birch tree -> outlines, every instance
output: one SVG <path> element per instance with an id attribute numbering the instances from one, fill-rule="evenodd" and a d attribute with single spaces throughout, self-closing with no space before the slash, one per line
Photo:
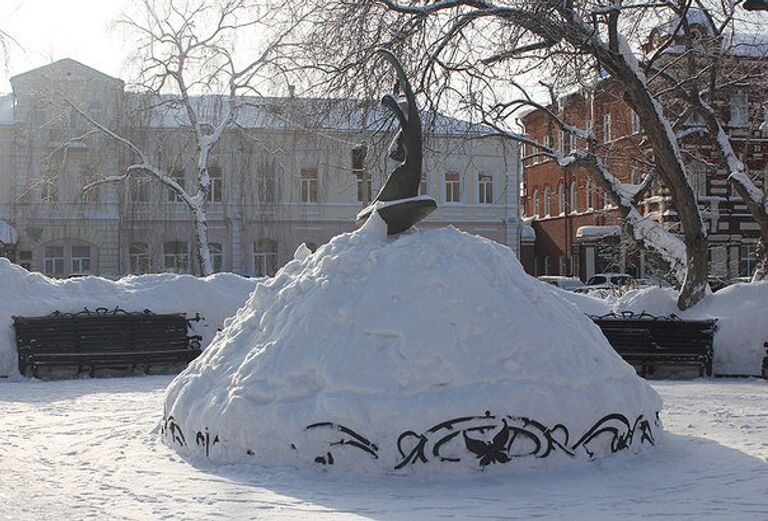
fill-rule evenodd
<path id="1" fill-rule="evenodd" d="M 180 113 L 183 127 L 192 134 L 195 145 L 195 184 L 189 192 L 173 178 L 166 165 L 158 164 L 148 152 L 125 136 L 97 121 L 75 103 L 71 103 L 74 109 L 97 130 L 124 146 L 133 158 L 120 175 L 102 178 L 84 187 L 84 192 L 106 183 L 124 182 L 135 175 L 149 175 L 175 194 L 187 206 L 194 222 L 195 256 L 201 275 L 210 275 L 213 270 L 208 244 L 207 200 L 211 184 L 209 168 L 211 157 L 227 131 L 235 126 L 240 109 L 247 103 L 246 95 L 261 95 L 261 89 L 270 85 L 274 75 L 279 74 L 277 58 L 287 44 L 285 40 L 289 32 L 277 17 L 282 5 L 290 2 L 276 2 L 269 6 L 247 0 L 142 0 L 135 13 L 126 15 L 116 22 L 116 27 L 124 30 L 136 46 L 128 62 L 136 69 L 136 82 L 128 87 L 137 93 L 149 120 L 170 111 Z M 235 52 L 238 45 L 251 52 Z"/>
<path id="2" fill-rule="evenodd" d="M 354 71 L 365 70 L 365 62 L 375 46 L 387 46 L 405 58 L 410 70 L 422 70 L 420 90 L 432 104 L 442 104 L 443 109 L 471 109 L 483 104 L 486 114 L 493 114 L 492 108 L 507 103 L 510 85 L 523 73 L 551 77 L 567 69 L 569 78 L 580 77 L 589 82 L 608 76 L 621 85 L 625 102 L 635 111 L 646 134 L 648 147 L 653 153 L 657 175 L 670 192 L 678 214 L 685 254 L 678 256 L 685 266 L 678 306 L 682 309 L 692 306 L 703 297 L 707 284 L 708 262 L 707 233 L 686 174 L 686 170 L 673 128 L 652 91 L 631 44 L 640 34 L 642 15 L 656 8 L 658 4 L 636 1 L 577 1 L 545 0 L 530 3 L 483 0 L 450 0 L 428 1 L 363 0 L 351 3 L 339 0 L 326 3 L 313 31 L 307 35 L 307 54 L 312 56 L 316 68 L 335 77 L 338 85 L 355 79 Z M 509 129 L 511 121 L 500 118 L 495 122 L 498 128 Z M 609 190 L 615 183 L 603 179 L 600 184 Z M 612 192 L 614 202 L 627 194 Z M 370 70 L 358 73 L 364 77 Z M 596 176 L 600 169 L 591 169 Z"/>

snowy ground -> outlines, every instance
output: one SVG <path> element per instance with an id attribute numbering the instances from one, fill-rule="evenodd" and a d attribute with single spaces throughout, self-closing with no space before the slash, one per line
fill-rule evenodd
<path id="1" fill-rule="evenodd" d="M 155 377 L 0 384 L 0 518 L 7 519 L 322 519 L 562 519 L 577 520 L 650 518 L 767 520 L 768 509 L 768 382 L 757 380 L 708 380 L 652 383 L 666 401 L 663 418 L 669 433 L 656 450 L 637 456 L 614 458 L 573 469 L 528 471 L 512 477 L 488 473 L 470 477 L 434 479 L 408 478 L 353 478 L 311 471 L 273 470 L 241 466 L 212 467 L 204 462 L 187 462 L 160 443 L 156 428 L 162 412 L 162 397 L 171 377 Z"/>

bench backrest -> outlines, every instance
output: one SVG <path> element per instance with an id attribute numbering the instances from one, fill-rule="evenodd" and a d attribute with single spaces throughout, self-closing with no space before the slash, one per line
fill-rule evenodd
<path id="1" fill-rule="evenodd" d="M 713 336 L 716 329 L 716 320 L 683 320 L 676 318 L 648 318 L 648 314 L 640 318 L 631 318 L 624 316 L 607 315 L 609 316 L 591 317 L 600 328 L 613 347 L 620 353 L 655 352 L 661 354 L 711 354 L 713 342 Z"/>

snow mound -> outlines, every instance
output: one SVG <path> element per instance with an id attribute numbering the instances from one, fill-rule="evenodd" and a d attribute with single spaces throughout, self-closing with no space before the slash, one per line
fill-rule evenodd
<path id="1" fill-rule="evenodd" d="M 225 319 L 233 315 L 245 302 L 255 286 L 257 281 L 232 274 L 219 274 L 204 278 L 198 278 L 190 275 L 158 274 L 126 277 L 116 281 L 93 276 L 63 280 L 51 279 L 39 273 L 31 273 L 0 256 L 0 376 L 18 376 L 17 355 L 12 316 L 45 316 L 55 311 L 68 312 L 78 312 L 86 308 L 93 310 L 100 307 L 112 309 L 118 306 L 127 311 L 142 311 L 146 309 L 156 313 L 169 313 L 186 312 L 188 317 L 194 317 L 197 312 L 204 320 L 192 325 L 194 333 L 203 336 L 202 345 L 206 346 L 224 325 Z"/>
<path id="2" fill-rule="evenodd" d="M 272 278 L 258 284 L 249 300 L 203 354 L 173 381 L 167 391 L 162 432 L 165 443 L 184 454 L 205 456 L 219 463 L 251 462 L 268 466 L 329 466 L 362 473 L 412 473 L 470 472 L 489 467 L 509 469 L 553 462 L 590 459 L 621 451 L 635 452 L 654 444 L 662 430 L 657 416 L 662 400 L 614 351 L 591 320 L 541 282 L 525 274 L 512 251 L 500 244 L 450 228 L 417 231 L 387 238 L 385 224 L 375 215 L 358 231 L 337 236 L 310 256 L 303 251 Z"/>

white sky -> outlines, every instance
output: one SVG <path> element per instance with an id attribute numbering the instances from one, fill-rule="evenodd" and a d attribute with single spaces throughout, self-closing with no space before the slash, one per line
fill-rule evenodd
<path id="1" fill-rule="evenodd" d="M 9 77 L 66 57 L 72 58 L 112 76 L 121 77 L 122 65 L 129 48 L 123 42 L 119 31 L 110 31 L 110 23 L 117 18 L 123 10 L 130 7 L 130 0 L 0 0 L 0 28 L 17 40 L 21 48 L 12 43 L 9 49 L 8 68 L 0 65 L 0 92 L 10 92 Z"/>

